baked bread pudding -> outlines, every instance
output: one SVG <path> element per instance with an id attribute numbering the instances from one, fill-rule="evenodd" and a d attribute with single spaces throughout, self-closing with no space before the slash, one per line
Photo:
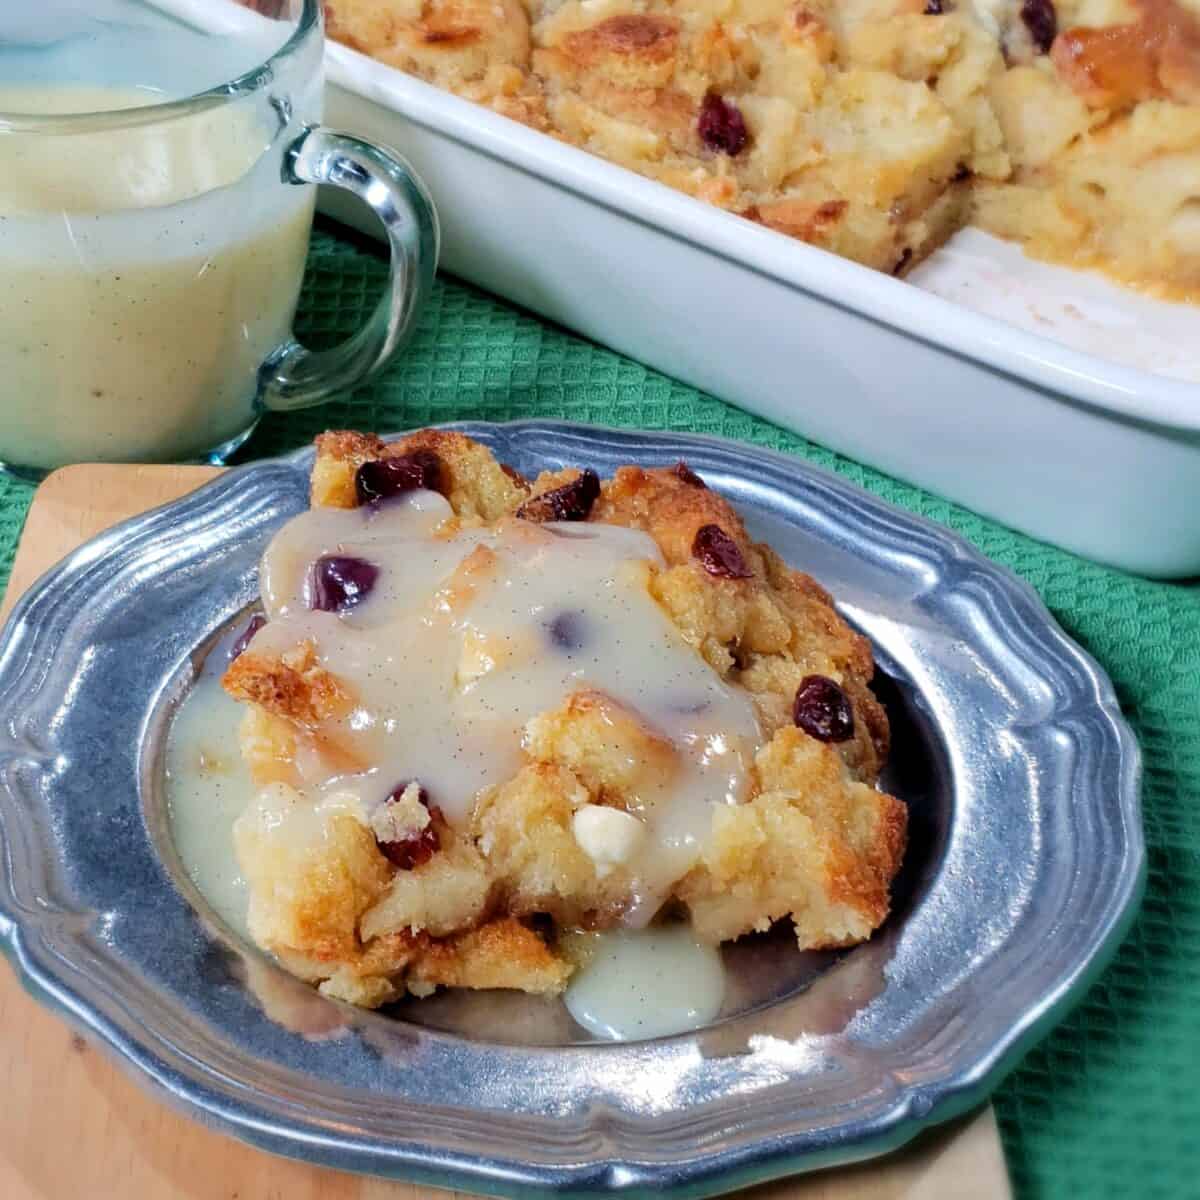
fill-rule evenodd
<path id="1" fill-rule="evenodd" d="M 1196 298 L 1200 281 L 1200 0 L 327 0 L 330 35 L 381 61 L 762 225 L 885 271 L 902 274 L 967 222 L 1023 243 L 1030 253 L 1074 266 L 1103 268 L 1119 279 L 1176 298 Z"/>
<path id="2" fill-rule="evenodd" d="M 714 944 L 790 920 L 801 948 L 843 947 L 865 940 L 884 919 L 905 843 L 906 807 L 875 786 L 888 750 L 888 720 L 869 687 L 874 668 L 869 644 L 843 622 L 823 588 L 748 536 L 735 510 L 684 464 L 662 470 L 623 466 L 610 480 L 573 467 L 525 480 L 459 432 L 421 431 L 394 443 L 348 431 L 320 436 L 312 476 L 312 507 L 278 532 L 261 563 L 262 610 L 237 641 L 222 686 L 246 707 L 239 740 L 258 793 L 235 827 L 236 852 L 250 889 L 249 928 L 256 942 L 327 995 L 371 1007 L 442 986 L 561 992 L 572 972 L 568 932 L 644 926 L 667 915 L 685 915 L 699 938 Z"/>

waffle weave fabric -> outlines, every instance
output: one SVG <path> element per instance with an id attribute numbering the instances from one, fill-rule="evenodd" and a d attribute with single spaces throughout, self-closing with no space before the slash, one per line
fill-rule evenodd
<path id="1" fill-rule="evenodd" d="M 909 485 L 898 482 L 455 282 L 442 279 L 422 316 L 414 343 L 385 374 L 355 394 L 313 410 L 268 417 L 238 457 L 239 461 L 281 453 L 304 444 L 325 427 L 347 427 L 385 432 L 456 419 L 505 420 L 540 417 L 721 435 L 797 455 L 853 480 L 892 503 L 948 525 L 1034 586 L 1067 632 L 1098 658 L 1111 676 L 1145 754 L 1144 802 L 1150 873 L 1145 903 L 1116 959 L 1065 1022 L 1027 1056 L 994 1098 L 1017 1196 L 1045 1198 L 1108 1197 L 1171 1198 L 1200 1195 L 1200 1099 L 1200 793 L 1200 586 L 1150 582 L 1096 565 L 1027 538 Z M 296 331 L 310 345 L 330 344 L 357 329 L 382 287 L 387 268 L 381 252 L 324 224 L 315 235 Z M 6 580 L 33 488 L 0 479 L 0 584 Z"/>

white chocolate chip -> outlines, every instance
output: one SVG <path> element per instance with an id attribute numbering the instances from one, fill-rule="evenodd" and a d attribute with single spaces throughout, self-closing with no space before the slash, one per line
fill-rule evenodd
<path id="1" fill-rule="evenodd" d="M 600 877 L 607 875 L 617 866 L 628 862 L 637 850 L 645 834 L 645 828 L 641 821 L 620 809 L 587 803 L 573 815 L 573 830 L 576 841 L 595 864 Z"/>

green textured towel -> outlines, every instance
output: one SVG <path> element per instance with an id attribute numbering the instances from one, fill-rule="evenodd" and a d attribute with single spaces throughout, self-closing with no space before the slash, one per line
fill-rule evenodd
<path id="1" fill-rule="evenodd" d="M 300 446 L 325 427 L 386 431 L 457 419 L 506 420 L 532 416 L 717 434 L 793 453 L 838 472 L 895 504 L 947 524 L 1034 585 L 1065 629 L 1105 665 L 1140 739 L 1147 760 L 1144 797 L 1150 884 L 1143 910 L 1114 963 L 1063 1026 L 1032 1052 L 995 1097 L 1008 1157 L 1019 1195 L 1042 1197 L 1176 1197 L 1200 1195 L 1200 1077 L 1200 823 L 1191 802 L 1200 790 L 1200 735 L 1196 720 L 1200 690 L 1200 592 L 1194 586 L 1153 583 L 1100 567 L 1023 537 L 913 487 L 897 482 L 465 287 L 444 281 L 436 289 L 410 350 L 380 379 L 346 400 L 265 421 L 239 458 L 267 456 Z M 382 287 L 387 267 L 380 253 L 322 227 L 315 237 L 297 333 L 313 345 L 331 342 L 355 330 Z M 5 580 L 33 489 L 0 479 L 0 571 Z"/>

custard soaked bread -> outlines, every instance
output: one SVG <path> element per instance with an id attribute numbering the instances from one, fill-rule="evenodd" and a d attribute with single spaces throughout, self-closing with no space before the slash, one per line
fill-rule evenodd
<path id="1" fill-rule="evenodd" d="M 382 61 L 751 220 L 882 270 L 904 272 L 968 221 L 1022 242 L 1034 253 L 1077 265 L 1104 267 L 1126 281 L 1187 297 L 1200 287 L 1200 0 L 664 0 L 329 0 L 330 34 Z"/>
<path id="2" fill-rule="evenodd" d="M 265 619 L 251 626 L 224 678 L 225 690 L 246 705 L 241 744 L 260 794 L 235 827 L 236 850 L 250 889 L 250 929 L 257 942 L 327 994 L 369 1006 L 444 986 L 560 992 L 573 970 L 555 934 L 576 929 L 640 927 L 667 913 L 686 914 L 701 938 L 716 943 L 789 919 L 803 948 L 846 946 L 867 938 L 885 917 L 905 841 L 906 808 L 875 785 L 888 751 L 888 720 L 868 687 L 874 668 L 869 645 L 845 624 L 820 586 L 750 539 L 734 509 L 683 464 L 667 469 L 620 468 L 610 480 L 573 467 L 526 481 L 461 433 L 426 430 L 391 444 L 358 433 L 332 433 L 318 439 L 310 510 L 280 530 L 264 558 L 261 579 Z"/>

